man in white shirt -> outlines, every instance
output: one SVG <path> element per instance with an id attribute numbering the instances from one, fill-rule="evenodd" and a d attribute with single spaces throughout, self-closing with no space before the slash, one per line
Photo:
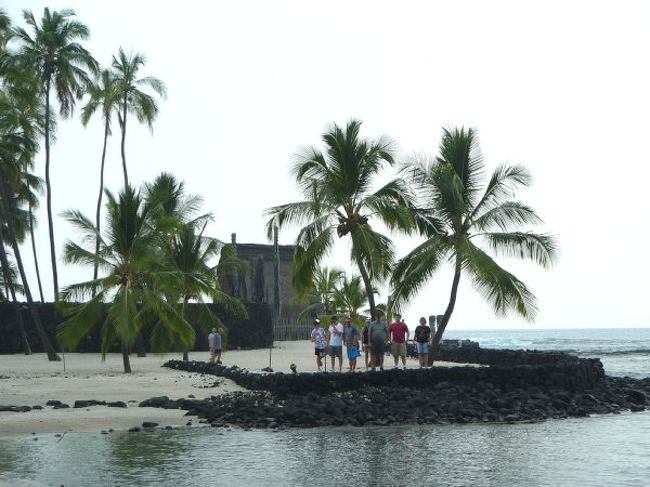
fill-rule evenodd
<path id="1" fill-rule="evenodd" d="M 338 320 L 337 316 L 332 316 L 328 332 L 329 349 L 331 360 L 331 368 L 333 372 L 335 369 L 335 357 L 338 357 L 339 371 L 341 373 L 342 365 L 342 337 L 344 329 L 343 325 Z"/>

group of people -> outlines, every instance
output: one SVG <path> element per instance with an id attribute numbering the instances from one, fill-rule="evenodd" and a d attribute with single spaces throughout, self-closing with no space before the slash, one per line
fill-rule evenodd
<path id="1" fill-rule="evenodd" d="M 394 367 L 398 369 L 400 358 L 402 366 L 406 370 L 407 343 L 410 339 L 410 331 L 400 314 L 395 314 L 395 321 L 388 326 L 381 316 L 375 317 L 374 321 L 367 320 L 360 333 L 349 317 L 345 319 L 345 324 L 340 323 L 337 316 L 332 316 L 327 330 L 322 327 L 319 319 L 314 319 L 311 340 L 314 344 L 316 361 L 318 371 L 322 371 L 328 347 L 331 361 L 331 370 L 335 371 L 336 358 L 338 360 L 338 372 L 342 371 L 343 351 L 345 345 L 350 372 L 355 372 L 357 368 L 357 358 L 363 354 L 365 358 L 365 368 L 374 371 L 378 368 L 384 370 L 384 359 L 388 346 L 394 361 Z M 426 367 L 428 363 L 428 349 L 431 332 L 426 320 L 423 316 L 419 321 L 419 325 L 415 328 L 413 340 L 417 350 L 420 368 Z"/>

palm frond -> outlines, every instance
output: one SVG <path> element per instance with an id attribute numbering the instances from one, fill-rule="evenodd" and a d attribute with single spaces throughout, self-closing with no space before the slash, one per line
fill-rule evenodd
<path id="1" fill-rule="evenodd" d="M 462 268 L 470 277 L 472 284 L 476 289 L 492 307 L 497 316 L 503 316 L 509 311 L 513 311 L 529 321 L 533 321 L 537 310 L 537 305 L 535 297 L 525 284 L 510 273 L 502 268 L 490 257 L 466 239 L 459 248 L 459 254 L 462 261 Z"/>
<path id="2" fill-rule="evenodd" d="M 518 201 L 507 201 L 499 205 L 488 210 L 476 217 L 471 223 L 472 227 L 478 231 L 489 231 L 498 228 L 504 231 L 523 226 L 543 224 L 542 220 L 532 208 Z"/>
<path id="3" fill-rule="evenodd" d="M 537 234 L 529 232 L 517 232 L 501 233 L 498 232 L 494 233 L 486 233 L 479 235 L 487 241 L 489 247 L 497 256 L 512 257 L 529 260 L 545 268 L 550 268 L 557 259 L 558 247 L 554 237 L 547 234 Z"/>
<path id="4" fill-rule="evenodd" d="M 393 307 L 398 307 L 411 299 L 426 285 L 429 280 L 439 269 L 442 264 L 447 260 L 453 249 L 450 239 L 442 236 L 434 236 L 419 245 L 397 262 L 393 269 L 390 286 L 391 290 L 390 294 Z"/>

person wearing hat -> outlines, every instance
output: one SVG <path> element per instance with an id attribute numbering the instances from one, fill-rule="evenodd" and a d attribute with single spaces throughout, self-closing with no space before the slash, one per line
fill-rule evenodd
<path id="1" fill-rule="evenodd" d="M 213 328 L 211 333 L 208 335 L 208 339 L 210 355 L 210 363 L 214 363 L 221 364 L 222 340 L 220 335 L 216 328 Z"/>
<path id="2" fill-rule="evenodd" d="M 331 369 L 333 373 L 335 370 L 335 359 L 338 357 L 339 372 L 341 372 L 342 366 L 342 347 L 343 341 L 342 337 L 344 329 L 342 324 L 338 320 L 338 316 L 332 316 L 329 329 L 328 328 L 329 340 L 329 346 L 331 361 Z"/>
<path id="3" fill-rule="evenodd" d="M 322 360 L 325 355 L 325 350 L 327 343 L 325 336 L 325 330 L 320 325 L 320 319 L 315 319 L 313 323 L 313 328 L 311 332 L 311 340 L 314 344 L 315 348 L 315 354 L 318 370 L 320 373 L 322 366 Z"/>

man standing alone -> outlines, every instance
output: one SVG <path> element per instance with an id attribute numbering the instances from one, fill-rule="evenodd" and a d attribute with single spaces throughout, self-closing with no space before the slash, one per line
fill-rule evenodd
<path id="1" fill-rule="evenodd" d="M 210 363 L 214 363 L 221 364 L 221 359 L 222 343 L 221 336 L 215 327 L 213 328 L 211 333 L 208 335 L 208 339 L 210 354 Z"/>
<path id="2" fill-rule="evenodd" d="M 395 320 L 389 327 L 389 340 L 391 343 L 391 350 L 394 360 L 394 368 L 398 368 L 398 363 L 400 356 L 402 361 L 403 369 L 406 369 L 406 341 L 410 338 L 410 333 L 400 314 L 395 314 Z"/>
<path id="3" fill-rule="evenodd" d="M 331 368 L 333 372 L 335 369 L 335 358 L 338 357 L 339 368 L 339 372 L 341 372 L 342 366 L 342 345 L 343 325 L 338 322 L 337 316 L 332 316 L 330 326 L 328 330 L 329 338 L 329 343 L 331 362 Z"/>

